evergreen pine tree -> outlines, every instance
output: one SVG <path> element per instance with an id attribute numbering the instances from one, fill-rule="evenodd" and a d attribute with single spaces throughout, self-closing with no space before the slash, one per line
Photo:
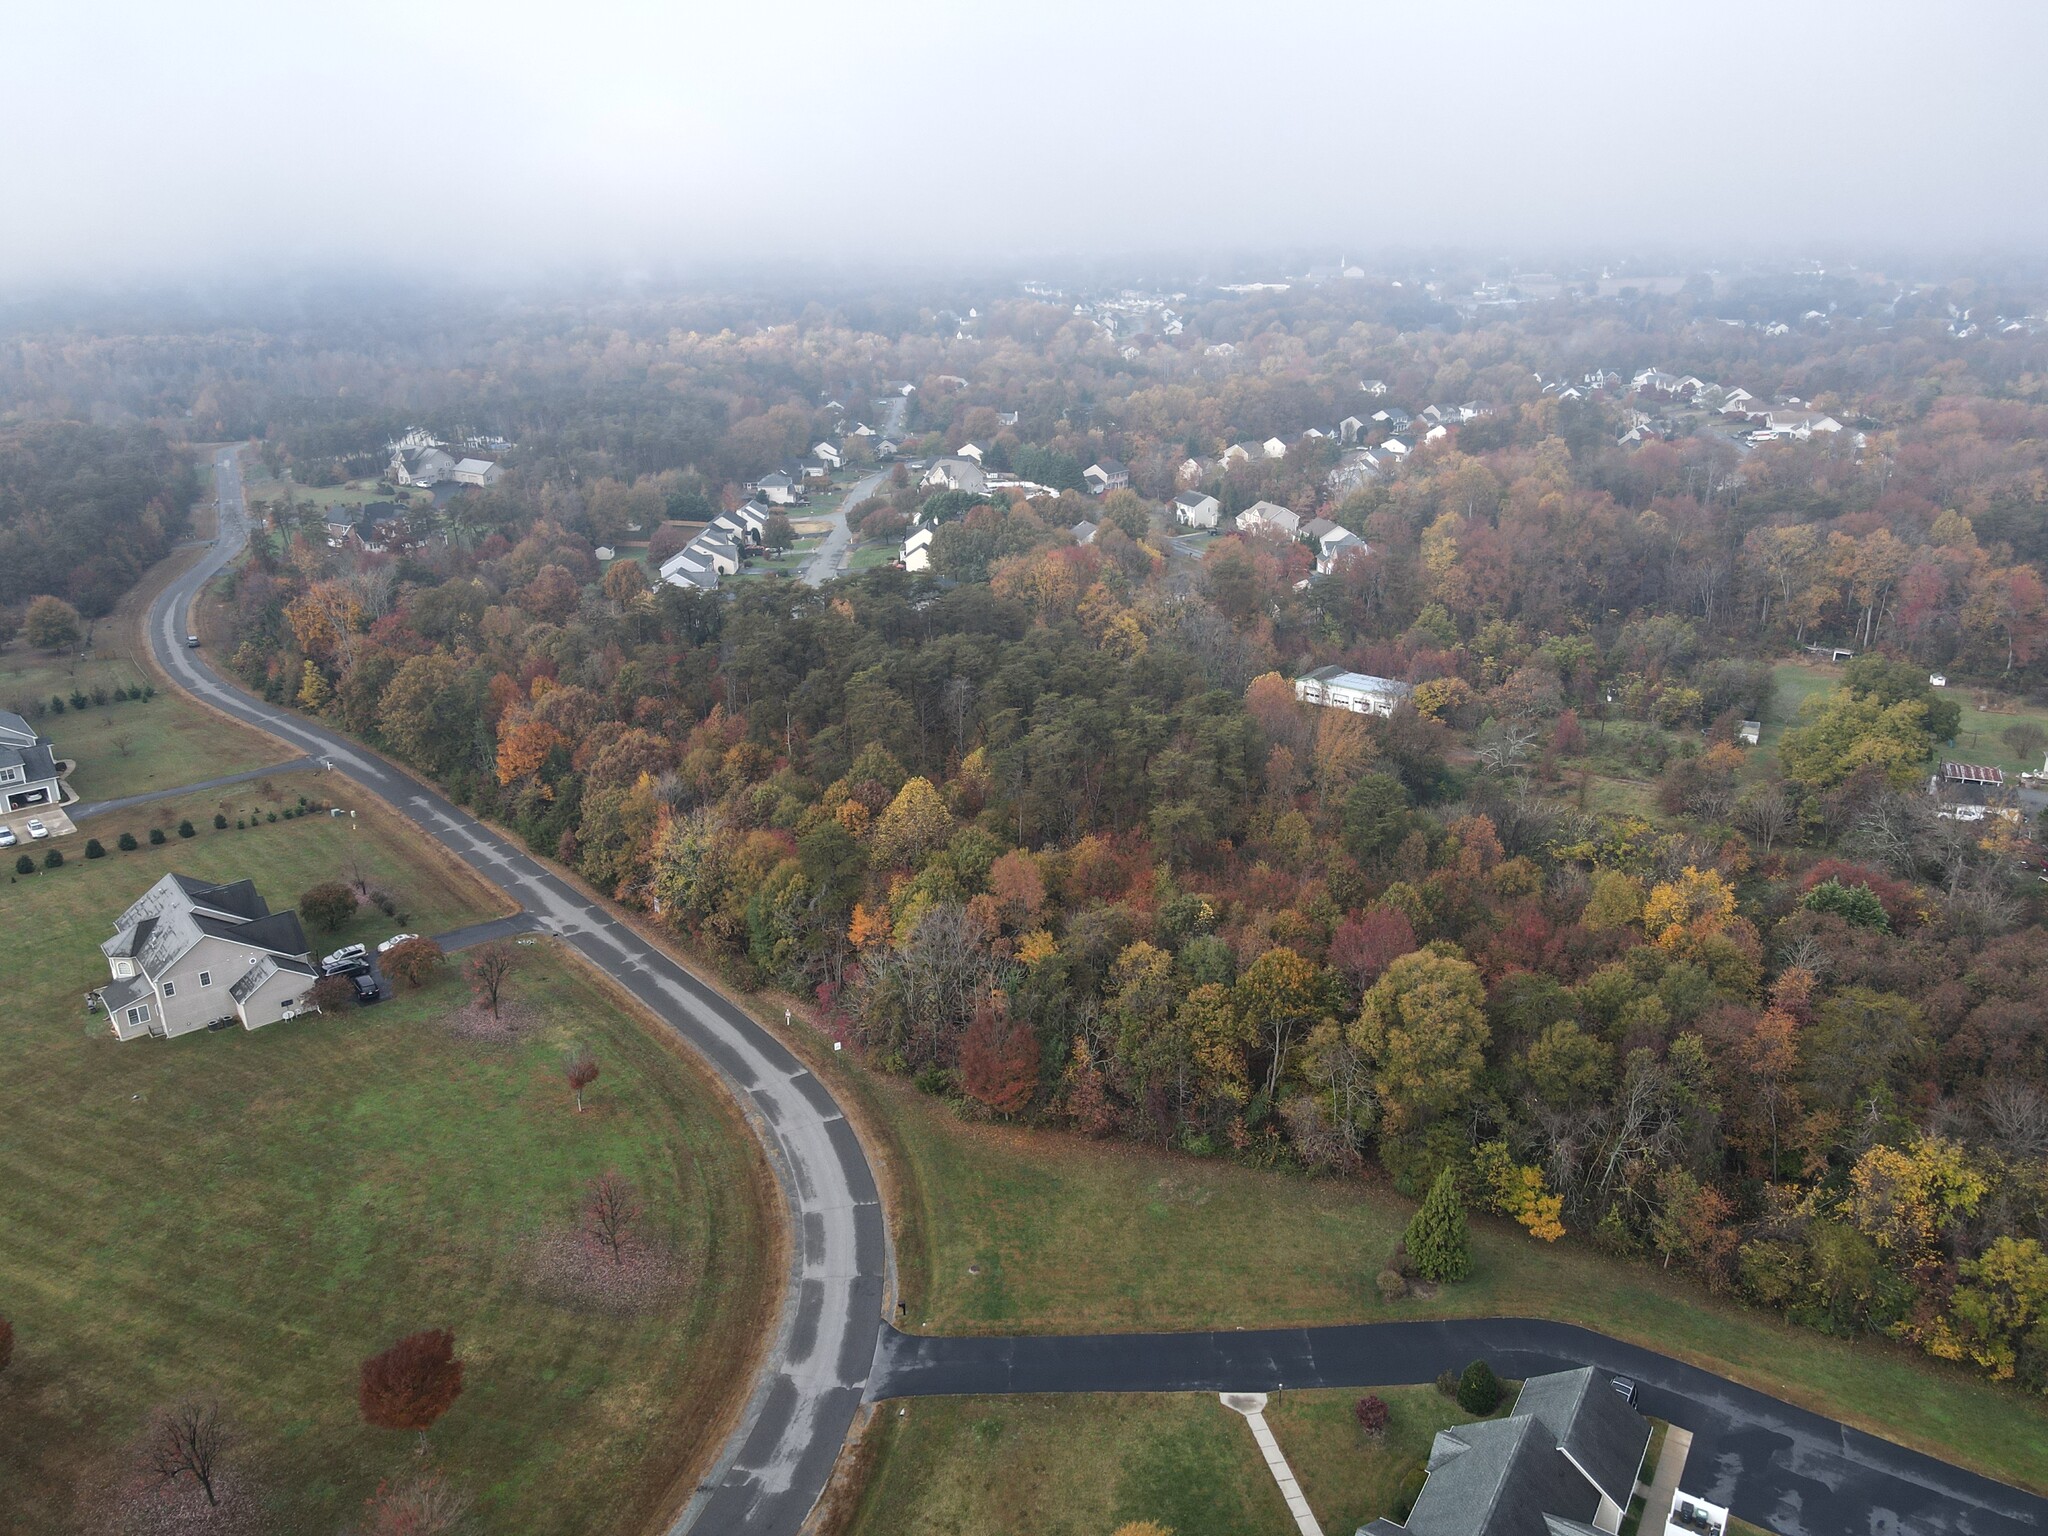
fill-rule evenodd
<path id="1" fill-rule="evenodd" d="M 1466 1212 L 1451 1169 L 1442 1170 L 1406 1231 L 1405 1240 L 1409 1254 L 1422 1277 L 1433 1282 L 1451 1282 L 1463 1279 L 1470 1269 Z"/>

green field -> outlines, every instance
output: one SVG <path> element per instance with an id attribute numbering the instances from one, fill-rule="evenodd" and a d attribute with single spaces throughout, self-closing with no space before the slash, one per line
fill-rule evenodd
<path id="1" fill-rule="evenodd" d="M 250 502 L 280 500 L 288 494 L 294 502 L 311 505 L 322 510 L 336 506 L 360 506 L 381 501 L 402 500 L 406 493 L 394 490 L 375 479 L 359 480 L 332 487 L 311 487 L 287 480 L 269 478 L 260 474 L 260 464 L 252 457 L 244 457 L 245 495 Z"/>
<path id="2" fill-rule="evenodd" d="M 430 1461 L 478 1502 L 470 1530 L 524 1532 L 637 1529 L 682 1496 L 670 1483 L 707 1446 L 708 1422 L 744 1375 L 758 1308 L 775 1293 L 756 1153 L 722 1096 L 560 950 L 524 947 L 507 992 L 523 1023 L 506 1044 L 461 1039 L 443 1021 L 468 1001 L 458 969 L 374 1009 L 160 1041 L 117 1042 L 79 1006 L 82 989 L 106 978 L 97 947 L 116 913 L 167 869 L 218 879 L 249 875 L 275 906 L 356 864 L 426 933 L 492 914 L 494 899 L 387 813 L 285 820 L 214 832 L 209 800 L 150 807 L 152 818 L 192 814 L 200 834 L 11 881 L 0 948 L 6 1066 L 0 1070 L 0 1303 L 18 1331 L 14 1362 L 0 1382 L 0 1479 L 10 1530 L 75 1530 L 99 1491 L 123 1479 L 152 1410 L 190 1393 L 219 1399 L 235 1427 L 230 1474 L 262 1507 L 262 1530 L 327 1532 L 352 1527 L 377 1482 L 418 1468 L 411 1436 L 365 1428 L 353 1402 L 357 1362 L 415 1328 L 451 1327 L 466 1365 L 466 1391 L 430 1436 Z M 573 1227 L 584 1182 L 609 1167 L 634 1181 L 646 1211 L 643 1226 L 699 1272 L 637 1313 L 606 1310 L 542 1282 L 541 1242 Z M 588 1046 L 603 1071 L 579 1117 L 559 1071 L 569 1045 Z M 381 938 L 395 925 L 375 913 L 314 944 Z M 110 849 L 121 824 L 144 833 L 142 817 L 90 824 Z M 232 797 L 233 811 L 269 804 L 252 793 Z"/>
<path id="3" fill-rule="evenodd" d="M 2003 730 L 2027 720 L 2048 731 L 2048 712 L 1994 691 L 1957 684 L 1945 690 L 1946 697 L 1961 705 L 1960 725 L 1954 745 L 1937 747 L 1939 753 L 1999 767 L 2008 773 L 2039 770 L 2044 766 L 2038 758 L 2018 758 L 1999 737 Z M 1773 668 L 1777 689 L 1775 716 L 1762 733 L 1761 747 L 1774 752 L 1786 726 L 1798 724 L 1800 706 L 1809 698 L 1829 691 L 1841 680 L 1841 668 L 1788 660 Z"/>
<path id="4" fill-rule="evenodd" d="M 850 572 L 858 572 L 889 565 L 897 559 L 900 553 L 900 545 L 893 541 L 862 543 L 853 549 L 847 568 Z"/>
<path id="5" fill-rule="evenodd" d="M 78 763 L 68 782 L 80 800 L 95 801 L 177 787 L 283 760 L 291 754 L 284 746 L 229 722 L 165 687 L 139 656 L 140 635 L 133 615 L 145 596 L 139 589 L 113 615 L 94 622 L 85 652 L 55 655 L 30 649 L 19 641 L 0 650 L 0 707 L 28 715 L 33 726 L 53 742 L 58 757 Z M 31 710 L 39 703 L 47 712 L 51 697 L 137 686 L 155 685 L 156 697 L 141 701 L 112 702 L 35 718 Z"/>
<path id="6" fill-rule="evenodd" d="M 924 1399 L 882 1405 L 873 1432 L 878 1465 L 849 1529 L 858 1536 L 900 1532 L 950 1536 L 1104 1536 L 1124 1520 L 1152 1519 L 1179 1533 L 1275 1532 L 1291 1528 L 1284 1505 L 1244 1421 L 1209 1394 Z M 1403 1478 L 1424 1463 L 1436 1431 L 1473 1418 L 1431 1387 L 1383 1389 L 1391 1414 L 1384 1438 L 1371 1440 L 1357 1429 L 1351 1410 L 1361 1393 L 1332 1391 L 1287 1392 L 1270 1399 L 1265 1415 L 1312 1509 L 1327 1532 L 1345 1532 L 1396 1509 Z"/>
<path id="7" fill-rule="evenodd" d="M 852 1077 L 871 1119 L 900 1149 L 891 1160 L 901 1213 L 896 1232 L 907 1327 L 930 1332 L 1026 1333 L 1245 1327 L 1476 1315 L 1526 1315 L 1575 1322 L 1688 1359 L 1780 1396 L 2023 1486 L 2048 1489 L 2048 1407 L 1885 1341 L 1839 1341 L 1707 1294 L 1681 1277 L 1603 1257 L 1576 1239 L 1545 1246 L 1504 1222 L 1474 1220 L 1475 1275 L 1432 1299 L 1383 1303 L 1372 1282 L 1412 1213 L 1412 1204 L 1376 1184 L 1301 1176 L 1062 1135 L 963 1123 L 942 1104 L 895 1082 L 860 1072 Z"/>

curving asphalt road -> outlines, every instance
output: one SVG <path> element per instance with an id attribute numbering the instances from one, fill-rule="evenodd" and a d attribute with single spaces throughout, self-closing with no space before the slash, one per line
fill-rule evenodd
<path id="1" fill-rule="evenodd" d="M 886 478 L 886 471 L 877 471 L 855 482 L 841 499 L 836 510 L 824 519 L 831 525 L 802 578 L 807 585 L 816 588 L 835 578 L 851 537 L 845 514 L 855 505 L 873 495 Z"/>
<path id="2" fill-rule="evenodd" d="M 148 612 L 148 633 L 156 659 L 176 684 L 219 710 L 281 738 L 390 803 L 521 906 L 536 927 L 557 936 L 630 991 L 712 1065 L 735 1093 L 777 1173 L 792 1219 L 792 1266 L 784 1316 L 748 1407 L 719 1464 L 676 1519 L 671 1536 L 693 1530 L 716 1536 L 794 1536 L 822 1492 L 860 1402 L 874 1355 L 891 1255 L 877 1188 L 863 1149 L 826 1085 L 766 1030 L 609 914 L 577 886 L 557 876 L 432 789 L 346 738 L 260 701 L 222 680 L 185 640 L 191 599 L 246 545 L 248 525 L 236 449 L 217 452 L 214 466 L 221 510 L 220 535 L 194 566 L 170 584 Z"/>
<path id="3" fill-rule="evenodd" d="M 1693 1431 L 1682 1487 L 1782 1536 L 2040 1536 L 2048 1527 L 2048 1501 L 1893 1444 L 1682 1362 L 1572 1325 L 1525 1319 L 1476 1319 L 1256 1331 L 1072 1337 L 923 1337 L 884 1328 L 868 1397 L 1026 1393 L 1275 1391 L 1285 1386 L 1358 1388 L 1424 1384 L 1482 1357 L 1508 1378 L 1591 1364 L 1636 1380 L 1642 1411 Z"/>

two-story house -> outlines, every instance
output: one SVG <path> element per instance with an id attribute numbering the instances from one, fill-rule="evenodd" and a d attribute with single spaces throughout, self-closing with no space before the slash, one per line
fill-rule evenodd
<path id="1" fill-rule="evenodd" d="M 311 961 L 309 944 L 296 911 L 272 913 L 250 880 L 217 884 L 168 873 L 117 918 L 115 935 L 101 945 L 113 978 L 97 992 L 118 1038 L 127 1041 L 147 1035 L 168 1039 L 222 1022 L 238 1022 L 251 1030 L 298 1013 L 320 973 Z"/>
<path id="2" fill-rule="evenodd" d="M 58 803 L 61 793 L 53 747 L 49 740 L 40 736 L 21 715 L 0 710 L 0 810 L 15 812 Z"/>

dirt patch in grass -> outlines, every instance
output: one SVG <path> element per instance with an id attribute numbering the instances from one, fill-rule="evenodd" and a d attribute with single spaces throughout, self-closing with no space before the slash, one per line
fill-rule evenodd
<path id="1" fill-rule="evenodd" d="M 510 1044 L 532 1029 L 537 1022 L 531 1010 L 515 1002 L 502 1002 L 496 1015 L 481 1004 L 473 1002 L 468 1005 L 442 1016 L 439 1021 L 443 1028 L 458 1039 L 475 1043 Z"/>
<path id="2" fill-rule="evenodd" d="M 688 1258 L 659 1243 L 629 1240 L 616 1260 L 579 1229 L 561 1227 L 548 1230 L 534 1243 L 534 1274 L 542 1290 L 557 1302 L 596 1312 L 628 1316 L 647 1312 L 670 1302 L 693 1283 L 698 1267 Z"/>

